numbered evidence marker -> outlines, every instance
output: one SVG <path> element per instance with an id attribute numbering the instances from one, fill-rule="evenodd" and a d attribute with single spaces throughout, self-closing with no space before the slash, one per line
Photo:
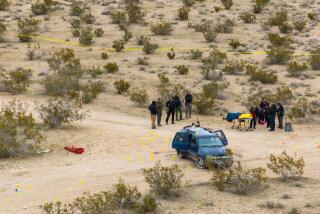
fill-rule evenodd
<path id="1" fill-rule="evenodd" d="M 84 184 L 84 180 L 83 179 L 79 179 L 78 183 L 80 184 L 78 185 L 83 185 Z"/>
<path id="2" fill-rule="evenodd" d="M 172 156 L 171 154 L 171 158 L 174 162 L 175 161 L 177 157 L 174 153 Z"/>
<path id="3" fill-rule="evenodd" d="M 150 156 L 149 157 L 151 161 L 154 161 L 155 157 L 154 158 L 154 153 L 152 152 L 150 152 Z"/>

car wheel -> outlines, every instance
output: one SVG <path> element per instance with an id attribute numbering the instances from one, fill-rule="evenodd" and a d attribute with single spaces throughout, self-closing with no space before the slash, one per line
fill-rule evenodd
<path id="1" fill-rule="evenodd" d="M 205 162 L 204 158 L 200 157 L 198 157 L 196 161 L 196 164 L 197 168 L 202 169 L 206 168 L 205 167 Z"/>
<path id="2" fill-rule="evenodd" d="M 177 156 L 182 159 L 186 158 L 185 157 L 183 153 L 179 151 L 177 151 Z"/>

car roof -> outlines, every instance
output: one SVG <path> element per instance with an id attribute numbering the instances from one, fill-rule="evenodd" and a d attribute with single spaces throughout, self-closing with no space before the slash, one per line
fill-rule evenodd
<path id="1" fill-rule="evenodd" d="M 214 135 L 214 134 L 213 130 L 201 127 L 189 126 L 188 127 L 184 127 L 183 129 L 178 132 L 181 133 L 193 133 L 199 136 L 210 136 Z"/>

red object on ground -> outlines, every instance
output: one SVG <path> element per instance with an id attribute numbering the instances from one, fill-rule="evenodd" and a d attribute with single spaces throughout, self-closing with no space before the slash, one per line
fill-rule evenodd
<path id="1" fill-rule="evenodd" d="M 77 148 L 73 146 L 68 146 L 64 147 L 64 149 L 70 152 L 77 154 L 82 154 L 84 152 L 84 148 Z"/>

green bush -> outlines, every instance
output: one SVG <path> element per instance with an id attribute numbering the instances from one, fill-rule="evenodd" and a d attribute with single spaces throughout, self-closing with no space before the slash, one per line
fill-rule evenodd
<path id="1" fill-rule="evenodd" d="M 219 50 L 215 48 L 214 48 L 209 52 L 209 56 L 202 58 L 202 67 L 203 71 L 212 70 L 216 69 L 218 64 L 219 64 L 223 63 L 226 58 L 227 60 L 227 57 L 226 53 L 222 52 Z"/>
<path id="2" fill-rule="evenodd" d="M 292 106 L 288 115 L 290 119 L 296 119 L 305 118 L 309 113 L 310 106 L 308 101 L 305 97 L 301 97 L 296 104 Z"/>
<path id="3" fill-rule="evenodd" d="M 293 42 L 293 38 L 292 40 L 291 36 L 285 35 L 287 36 L 280 36 L 279 34 L 275 33 L 269 33 L 268 36 L 269 40 L 272 45 L 276 47 L 280 47 L 280 46 L 288 48 Z"/>
<path id="4" fill-rule="evenodd" d="M 129 30 L 125 29 L 124 32 L 125 33 L 123 37 L 123 39 L 126 43 L 127 42 L 132 38 L 132 34 Z"/>
<path id="5" fill-rule="evenodd" d="M 256 15 L 248 12 L 242 12 L 240 15 L 240 19 L 245 23 L 255 23 L 256 17 Z"/>
<path id="6" fill-rule="evenodd" d="M 288 14 L 286 10 L 282 10 L 277 12 L 269 18 L 268 22 L 270 26 L 280 26 L 287 22 L 288 20 Z"/>
<path id="7" fill-rule="evenodd" d="M 136 38 L 137 44 L 140 45 L 144 45 L 145 43 L 150 41 L 150 37 L 143 35 L 138 35 Z"/>
<path id="8" fill-rule="evenodd" d="M 277 64 L 281 65 L 285 64 L 289 61 L 290 61 L 294 52 L 284 47 L 272 47 L 271 49 L 267 51 L 268 58 L 271 64 Z"/>
<path id="9" fill-rule="evenodd" d="M 172 48 L 170 52 L 167 53 L 167 57 L 171 60 L 173 60 L 174 59 L 176 55 L 173 48 Z"/>
<path id="10" fill-rule="evenodd" d="M 227 61 L 224 66 L 223 71 L 224 72 L 227 74 L 232 75 L 238 75 L 242 73 L 244 69 L 244 62 L 240 61 L 235 61 L 231 60 L 233 61 Z"/>
<path id="11" fill-rule="evenodd" d="M 75 92 L 80 90 L 80 87 L 79 78 L 77 77 L 68 76 L 56 74 L 53 74 L 48 76 L 42 81 L 42 85 L 44 86 L 46 95 L 55 96 L 60 96 L 64 97 L 65 96 L 69 96 Z"/>
<path id="12" fill-rule="evenodd" d="M 104 33 L 103 29 L 101 28 L 96 28 L 94 31 L 95 36 L 98 37 L 102 37 Z"/>
<path id="13" fill-rule="evenodd" d="M 32 73 L 31 69 L 16 68 L 18 69 L 11 71 L 7 73 L 3 73 L 1 74 L 2 78 L 1 77 L 0 83 L 3 84 L 3 91 L 8 92 L 15 94 L 18 94 L 24 92 L 29 84 L 30 80 L 30 75 L 31 77 Z"/>
<path id="14" fill-rule="evenodd" d="M 285 181 L 289 179 L 294 179 L 299 177 L 303 175 L 305 163 L 303 157 L 296 159 L 292 157 L 289 156 L 286 152 L 287 151 L 283 151 L 281 155 L 277 156 L 272 154 L 269 158 L 269 163 L 267 164 L 268 168 L 272 170 L 273 172 L 281 177 L 281 179 Z"/>
<path id="15" fill-rule="evenodd" d="M 159 47 L 159 45 L 154 43 L 146 42 L 145 42 L 143 47 L 143 51 L 147 54 L 153 54 Z"/>
<path id="16" fill-rule="evenodd" d="M 129 89 L 130 87 L 130 83 L 122 79 L 116 81 L 115 80 L 114 85 L 116 89 L 118 94 L 122 94 L 126 93 Z"/>
<path id="17" fill-rule="evenodd" d="M 138 205 L 137 213 L 148 213 L 157 209 L 158 205 L 157 201 L 156 200 L 152 195 L 148 194 L 149 195 L 144 196 L 142 200 L 142 203 L 139 207 Z"/>
<path id="18" fill-rule="evenodd" d="M 33 44 L 33 47 L 29 42 L 27 48 L 27 52 L 26 54 L 28 59 L 30 60 L 34 60 L 36 57 L 41 58 L 40 54 L 37 54 L 37 53 L 40 49 L 40 45 L 39 43 L 35 44 Z"/>
<path id="19" fill-rule="evenodd" d="M 193 6 L 193 5 L 195 2 L 195 0 L 182 0 L 182 2 L 183 2 L 185 6 L 189 7 Z"/>
<path id="20" fill-rule="evenodd" d="M 203 35 L 207 42 L 214 42 L 217 36 L 217 35 L 214 29 L 210 29 L 208 30 L 203 32 Z"/>
<path id="21" fill-rule="evenodd" d="M 256 13 L 260 13 L 264 7 L 268 4 L 270 0 L 256 0 L 255 3 L 254 8 L 254 12 Z"/>
<path id="22" fill-rule="evenodd" d="M 263 183 L 268 179 L 265 174 L 266 170 L 264 168 L 260 167 L 252 169 L 244 169 L 241 165 L 239 161 L 237 164 L 230 168 L 223 170 L 215 170 L 212 178 L 212 182 L 214 186 L 216 186 L 218 190 L 222 191 L 226 191 L 238 194 L 244 195 L 252 193 L 259 191 L 262 187 Z"/>
<path id="23" fill-rule="evenodd" d="M 219 6 L 215 6 L 214 9 L 217 14 L 221 9 Z"/>
<path id="24" fill-rule="evenodd" d="M 126 6 L 126 10 L 128 15 L 128 19 L 130 23 L 138 23 L 142 22 L 145 15 L 146 14 L 139 5 L 139 2 L 135 3 L 128 3 Z"/>
<path id="25" fill-rule="evenodd" d="M 128 185 L 125 184 L 123 180 L 120 180 L 119 183 L 114 185 L 113 190 L 112 197 L 116 204 L 119 208 L 134 208 L 141 197 L 141 193 L 138 191 L 137 187 L 132 187 Z"/>
<path id="26" fill-rule="evenodd" d="M 88 26 L 86 27 L 81 29 L 80 35 L 79 38 L 79 42 L 80 44 L 88 46 L 92 44 L 93 34 L 92 30 L 93 31 L 92 27 Z"/>
<path id="27" fill-rule="evenodd" d="M 177 72 L 182 75 L 186 75 L 189 71 L 188 67 L 184 65 L 178 65 L 176 68 Z"/>
<path id="28" fill-rule="evenodd" d="M 80 2 L 74 1 L 72 1 L 72 4 L 70 10 L 70 15 L 73 16 L 80 16 L 85 11 L 83 7 L 82 9 Z"/>
<path id="29" fill-rule="evenodd" d="M 178 9 L 178 14 L 179 20 L 188 20 L 188 17 L 190 12 L 190 8 L 188 7 L 182 7 Z"/>
<path id="30" fill-rule="evenodd" d="M 312 69 L 316 70 L 320 70 L 320 47 L 317 48 L 309 52 L 311 53 L 310 60 L 310 64 L 312 68 Z"/>
<path id="31" fill-rule="evenodd" d="M 109 58 L 109 56 L 107 52 L 101 52 L 101 59 L 105 60 Z"/>
<path id="32" fill-rule="evenodd" d="M 232 33 L 233 31 L 234 21 L 228 18 L 229 19 L 224 20 L 223 22 L 216 25 L 214 29 L 216 31 L 214 32 L 221 33 Z"/>
<path id="33" fill-rule="evenodd" d="M 32 4 L 31 5 L 31 10 L 34 15 L 42 15 L 47 14 L 50 9 L 50 6 L 47 5 L 43 2 L 38 1 Z"/>
<path id="34" fill-rule="evenodd" d="M 170 22 L 162 21 L 158 23 L 151 26 L 151 31 L 156 35 L 169 35 L 173 30 L 172 24 Z"/>
<path id="35" fill-rule="evenodd" d="M 0 0 L 0 11 L 4 11 L 9 10 L 10 2 L 7 0 Z"/>
<path id="36" fill-rule="evenodd" d="M 126 43 L 122 40 L 114 40 L 112 46 L 115 50 L 117 52 L 119 52 L 123 50 L 124 48 L 124 44 Z"/>
<path id="37" fill-rule="evenodd" d="M 201 59 L 202 57 L 202 51 L 201 51 L 198 49 L 194 49 L 190 51 L 191 57 L 191 59 Z"/>
<path id="38" fill-rule="evenodd" d="M 127 28 L 129 22 L 127 13 L 122 11 L 112 11 L 110 14 L 111 20 L 112 18 L 112 23 L 114 24 L 118 24 L 121 30 L 122 29 Z"/>
<path id="39" fill-rule="evenodd" d="M 142 106 L 148 102 L 149 96 L 146 90 L 141 88 L 136 87 L 134 88 L 130 91 L 130 100 L 136 103 L 140 106 Z"/>
<path id="40" fill-rule="evenodd" d="M 231 40 L 230 40 L 228 44 L 230 45 L 228 46 L 230 46 L 234 49 L 236 49 L 242 44 L 238 41 L 240 40 L 235 39 L 237 40 L 233 39 Z"/>
<path id="41" fill-rule="evenodd" d="M 303 71 L 305 71 L 310 67 L 305 63 L 300 64 L 296 61 L 293 61 L 288 64 L 288 68 L 287 70 L 290 76 L 294 77 L 298 77 L 302 75 Z"/>
<path id="42" fill-rule="evenodd" d="M 0 43 L 4 41 L 4 37 L 7 29 L 5 24 L 0 21 Z"/>
<path id="43" fill-rule="evenodd" d="M 259 69 L 251 74 L 251 76 L 250 80 L 253 81 L 260 81 L 261 83 L 268 84 L 272 84 L 276 83 L 278 79 L 277 75 L 271 72 Z"/>
<path id="44" fill-rule="evenodd" d="M 119 71 L 119 68 L 116 62 L 110 62 L 106 64 L 102 67 L 108 72 L 106 73 L 115 73 Z"/>
<path id="45" fill-rule="evenodd" d="M 91 13 L 87 12 L 86 13 L 82 13 L 80 16 L 81 23 L 82 22 L 86 24 L 93 24 L 95 22 L 95 18 Z"/>
<path id="46" fill-rule="evenodd" d="M 43 138 L 36 126 L 35 120 L 32 114 L 28 114 L 22 104 L 16 101 L 12 101 L 1 107 L 0 112 L 0 158 L 6 158 L 15 157 L 21 155 L 35 154 Z"/>
<path id="47" fill-rule="evenodd" d="M 229 10 L 233 5 L 233 1 L 231 0 L 221 0 L 222 4 L 224 5 L 225 9 Z"/>
<path id="48" fill-rule="evenodd" d="M 88 83 L 81 85 L 81 89 L 83 92 L 83 102 L 86 103 L 91 103 L 98 95 L 99 94 L 105 91 L 105 87 L 103 82 L 101 81 L 94 81 L 96 82 L 89 81 Z M 79 100 L 79 93 L 74 93 L 69 97 L 77 99 Z"/>
<path id="49" fill-rule="evenodd" d="M 37 36 L 39 33 L 39 25 L 41 22 L 40 20 L 31 18 L 26 18 L 23 20 L 19 20 L 18 23 L 18 37 L 21 42 L 28 42 L 32 41 L 32 37 L 35 36 Z"/>
<path id="50" fill-rule="evenodd" d="M 71 26 L 71 32 L 74 37 L 79 37 L 80 35 L 81 27 L 81 23 L 80 19 L 76 18 L 73 18 L 73 20 L 72 18 L 70 22 Z"/>
<path id="51" fill-rule="evenodd" d="M 279 26 L 280 32 L 284 34 L 289 34 L 293 31 L 293 27 L 288 23 L 283 23 L 283 24 Z"/>
<path id="52" fill-rule="evenodd" d="M 100 67 L 101 66 L 93 66 L 86 71 L 89 75 L 91 75 L 92 78 L 97 78 L 95 77 L 99 76 L 103 74 L 103 72 Z"/>
<path id="53" fill-rule="evenodd" d="M 145 65 L 145 66 L 149 65 L 149 60 L 148 62 L 149 58 L 150 57 L 144 57 L 142 58 L 137 58 L 137 63 L 140 65 Z"/>
<path id="54" fill-rule="evenodd" d="M 287 103 L 291 101 L 294 97 L 292 89 L 286 85 L 282 85 L 278 87 L 277 86 L 276 93 L 277 102 L 283 103 Z"/>
<path id="55" fill-rule="evenodd" d="M 311 20 L 315 20 L 316 18 L 316 14 L 312 13 L 308 13 L 308 18 Z"/>
<path id="56" fill-rule="evenodd" d="M 85 119 L 86 114 L 84 113 L 80 113 L 78 108 L 77 105 L 66 100 L 60 100 L 48 100 L 48 102 L 44 104 L 45 103 L 43 103 L 38 106 L 37 107 L 38 112 L 39 110 L 40 118 L 43 120 L 44 124 L 51 128 L 56 128 L 62 125 L 63 124 L 71 124 L 72 122 L 81 120 Z"/>
<path id="57" fill-rule="evenodd" d="M 158 195 L 163 197 L 167 197 L 180 190 L 181 190 L 183 183 L 183 176 L 184 176 L 182 172 L 177 165 L 172 165 L 174 166 L 168 167 L 162 166 L 160 161 L 157 161 L 154 167 L 149 169 L 143 169 L 143 173 L 145 177 L 145 180 L 149 185 L 152 191 L 153 192 Z"/>
<path id="58" fill-rule="evenodd" d="M 298 20 L 293 23 L 294 28 L 300 32 L 304 30 L 306 26 L 307 22 L 306 20 Z"/>

